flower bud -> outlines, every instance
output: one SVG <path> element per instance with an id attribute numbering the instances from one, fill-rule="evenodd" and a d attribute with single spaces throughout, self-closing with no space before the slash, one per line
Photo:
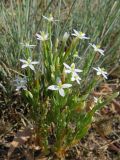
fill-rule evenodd
<path id="1" fill-rule="evenodd" d="M 63 42 L 66 42 L 67 41 L 69 37 L 69 33 L 65 32 L 63 36 Z"/>

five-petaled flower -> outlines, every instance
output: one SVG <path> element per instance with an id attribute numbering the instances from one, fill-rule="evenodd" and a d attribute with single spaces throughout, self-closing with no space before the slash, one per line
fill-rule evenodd
<path id="1" fill-rule="evenodd" d="M 28 43 L 29 42 L 23 43 L 21 42 L 20 44 L 24 47 L 28 48 L 32 48 L 36 46 L 37 45 L 32 45 Z"/>
<path id="2" fill-rule="evenodd" d="M 72 73 L 73 74 L 77 74 L 77 72 L 81 72 L 83 71 L 79 69 L 75 69 L 75 64 L 74 63 L 70 64 L 72 65 L 70 66 L 65 63 L 63 63 L 66 69 L 65 68 L 65 73 L 69 73 L 67 74 Z"/>
<path id="3" fill-rule="evenodd" d="M 97 71 L 97 75 L 102 75 L 106 80 L 107 78 L 108 73 L 103 69 L 99 68 L 101 67 L 94 68 L 93 66 L 93 69 Z"/>
<path id="4" fill-rule="evenodd" d="M 79 32 L 74 29 L 73 28 L 74 33 L 72 35 L 79 38 L 80 39 L 91 39 L 88 37 L 86 37 L 86 34 L 82 32 Z"/>
<path id="5" fill-rule="evenodd" d="M 37 33 L 36 32 L 37 39 L 41 41 L 45 41 L 48 40 L 48 32 L 46 35 L 44 32 L 40 32 L 41 34 L 41 35 Z"/>
<path id="6" fill-rule="evenodd" d="M 73 85 L 69 84 L 62 84 L 61 80 L 60 79 L 56 80 L 58 81 L 57 85 L 52 85 L 47 88 L 50 90 L 54 90 L 58 91 L 61 96 L 64 97 L 65 95 L 64 89 L 67 88 L 69 88 Z"/>
<path id="7" fill-rule="evenodd" d="M 104 50 L 100 49 L 100 46 L 98 45 L 93 44 L 89 43 L 94 49 L 95 52 L 98 52 L 102 55 L 104 55 Z"/>
<path id="8" fill-rule="evenodd" d="M 26 59 L 28 60 L 20 59 L 20 60 L 23 64 L 21 68 L 25 68 L 28 67 L 32 70 L 34 71 L 35 69 L 33 65 L 40 63 L 37 61 L 32 61 L 32 59 L 30 58 Z"/>

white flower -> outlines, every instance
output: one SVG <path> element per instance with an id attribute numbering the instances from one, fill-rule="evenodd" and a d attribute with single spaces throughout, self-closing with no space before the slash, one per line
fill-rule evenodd
<path id="1" fill-rule="evenodd" d="M 26 59 L 28 60 L 20 59 L 20 60 L 23 64 L 21 68 L 25 68 L 28 67 L 32 70 L 34 71 L 35 69 L 33 65 L 36 64 L 40 63 L 37 61 L 32 61 L 31 58 Z"/>
<path id="2" fill-rule="evenodd" d="M 18 91 L 22 89 L 25 90 L 27 90 L 26 84 L 27 86 L 27 81 L 26 77 L 23 78 L 18 76 L 14 81 L 14 86 L 16 86 L 16 91 Z"/>
<path id="3" fill-rule="evenodd" d="M 72 35 L 79 38 L 80 39 L 91 39 L 88 37 L 86 37 L 86 34 L 82 32 L 79 32 L 74 29 L 73 28 L 74 33 Z"/>
<path id="4" fill-rule="evenodd" d="M 81 78 L 77 75 L 79 74 L 72 74 L 71 82 L 72 81 L 76 81 L 79 85 L 80 83 Z"/>
<path id="5" fill-rule="evenodd" d="M 98 52 L 102 55 L 104 55 L 104 50 L 100 49 L 100 46 L 98 45 L 93 44 L 89 43 L 94 49 L 95 52 Z"/>
<path id="6" fill-rule="evenodd" d="M 53 16 L 52 15 L 51 13 L 49 16 L 50 17 L 43 16 L 44 19 L 50 22 L 53 22 L 58 21 L 60 20 L 55 20 Z"/>
<path id="7" fill-rule="evenodd" d="M 62 84 L 61 80 L 59 78 L 59 80 L 57 84 L 58 85 L 52 85 L 47 88 L 50 90 L 58 90 L 59 93 L 63 98 L 65 95 L 64 89 L 66 88 L 69 88 L 73 85 L 69 84 Z"/>
<path id="8" fill-rule="evenodd" d="M 70 66 L 65 63 L 63 63 L 66 69 L 65 68 L 65 73 L 69 73 L 76 74 L 77 72 L 81 72 L 83 71 L 79 69 L 75 69 L 75 64 L 74 63 L 70 64 L 72 65 Z"/>
<path id="9" fill-rule="evenodd" d="M 41 32 L 40 31 L 41 35 L 36 33 L 37 39 L 41 41 L 45 41 L 48 40 L 48 34 L 43 33 L 45 32 Z"/>
<path id="10" fill-rule="evenodd" d="M 97 71 L 97 75 L 102 75 L 106 80 L 107 78 L 106 74 L 107 76 L 108 73 L 103 70 L 105 69 L 102 69 L 99 67 L 95 68 L 92 68 Z"/>
<path id="11" fill-rule="evenodd" d="M 32 48 L 36 46 L 37 45 L 31 45 L 28 43 L 21 43 L 23 42 L 19 43 L 24 47 L 28 48 Z"/>

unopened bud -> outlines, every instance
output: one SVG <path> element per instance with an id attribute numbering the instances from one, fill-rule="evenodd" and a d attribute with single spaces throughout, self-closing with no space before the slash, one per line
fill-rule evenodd
<path id="1" fill-rule="evenodd" d="M 69 33 L 65 32 L 63 36 L 63 41 L 66 42 L 67 41 L 69 37 Z"/>

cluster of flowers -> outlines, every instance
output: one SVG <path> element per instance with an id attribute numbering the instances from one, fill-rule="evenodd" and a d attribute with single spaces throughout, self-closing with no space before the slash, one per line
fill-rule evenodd
<path id="1" fill-rule="evenodd" d="M 79 85 L 80 83 L 81 78 L 79 77 L 78 73 L 82 72 L 83 71 L 79 69 L 75 69 L 75 64 L 74 63 L 70 64 L 72 65 L 70 66 L 65 63 L 64 62 L 65 69 L 65 73 L 69 74 L 69 73 L 73 74 L 71 76 L 71 81 L 76 81 Z M 64 89 L 66 88 L 68 88 L 72 87 L 72 84 L 62 84 L 61 80 L 59 79 L 61 78 L 58 78 L 57 83 L 57 85 L 52 85 L 47 88 L 50 90 L 54 90 L 52 91 L 56 90 L 60 92 L 59 93 L 63 98 L 65 95 Z M 97 75 L 101 75 L 105 78 L 107 79 L 107 72 L 103 71 L 102 69 L 98 67 L 99 68 L 92 68 L 97 71 Z"/>
<path id="2" fill-rule="evenodd" d="M 82 72 L 82 70 L 78 69 L 75 68 L 75 64 L 73 63 L 69 66 L 68 64 L 64 63 L 63 64 L 65 68 L 65 73 L 67 74 L 71 74 L 71 81 L 76 81 L 79 85 L 80 83 L 81 78 L 79 77 L 78 73 Z M 57 80 L 57 85 L 52 85 L 48 87 L 49 90 L 53 90 L 58 91 L 60 95 L 64 97 L 65 95 L 64 89 L 67 88 L 69 88 L 73 85 L 71 84 L 62 84 L 61 80 L 60 79 L 59 77 Z M 22 59 L 19 60 L 24 64 L 20 67 L 23 68 L 29 67 L 31 70 L 35 71 L 34 65 L 40 63 L 37 61 L 32 61 L 31 57 L 26 60 Z M 81 32 L 79 32 L 74 29 L 74 33 L 72 35 L 80 39 L 89 39 L 91 38 L 87 37 L 85 33 Z M 49 39 L 48 36 L 49 36 L 48 33 L 46 35 L 44 32 L 40 32 L 40 34 L 36 33 L 37 40 L 44 41 L 48 40 Z M 99 67 L 95 68 L 92 69 L 96 70 L 97 74 L 98 75 L 102 75 L 106 80 L 107 78 L 107 72 L 103 71 L 105 70 Z M 93 44 L 89 43 L 90 46 L 92 46 L 95 52 L 99 52 L 102 55 L 104 55 L 104 50 L 100 49 L 100 46 Z M 16 90 L 22 89 L 20 88 L 26 89 L 25 84 L 25 82 L 22 88 L 23 81 L 26 82 L 28 81 L 20 79 L 19 83 L 20 85 L 19 84 Z M 42 17 L 50 22 L 58 21 L 53 19 L 52 15 L 49 16 L 51 17 L 46 17 L 44 16 Z M 21 43 L 23 47 L 32 48 L 36 46 L 34 45 L 30 45 L 29 43 L 23 44 L 25 43 Z M 67 33 L 65 33 L 64 38 L 66 34 L 67 35 L 70 35 Z M 21 80 L 22 82 L 21 84 L 20 82 Z M 17 81 L 18 83 L 18 80 Z"/>
<path id="3" fill-rule="evenodd" d="M 71 73 L 72 74 L 71 79 L 71 81 L 77 81 L 78 84 L 80 84 L 80 81 L 81 79 L 77 73 L 81 72 L 83 71 L 79 69 L 75 69 L 75 64 L 74 63 L 70 64 L 72 65 L 70 66 L 65 63 L 63 63 L 65 67 L 65 73 L 70 74 Z M 62 84 L 61 80 L 59 79 L 61 78 L 58 78 L 57 83 L 57 85 L 52 85 L 47 88 L 50 90 L 58 90 L 60 95 L 64 97 L 65 95 L 64 88 L 69 88 L 73 85 L 69 84 Z"/>

